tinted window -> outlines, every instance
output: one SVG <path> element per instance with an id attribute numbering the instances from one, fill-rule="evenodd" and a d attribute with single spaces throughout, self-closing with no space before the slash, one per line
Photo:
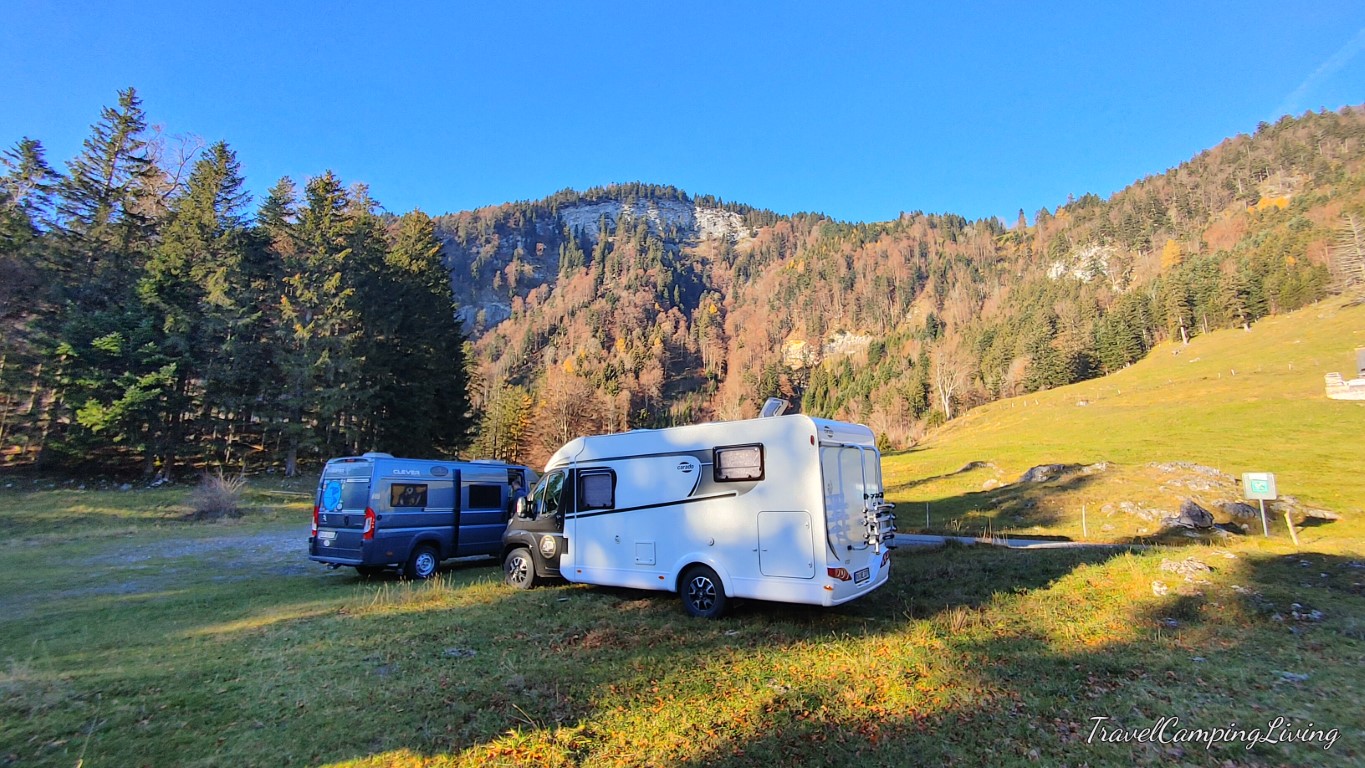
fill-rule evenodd
<path id="1" fill-rule="evenodd" d="M 761 445 L 718 447 L 714 452 L 714 479 L 718 482 L 730 482 L 763 480 L 764 474 L 763 453 Z"/>
<path id="2" fill-rule="evenodd" d="M 406 484 L 394 483 L 390 489 L 390 506 L 394 508 L 404 508 L 425 507 L 427 503 L 428 488 L 427 484 Z"/>
<path id="3" fill-rule="evenodd" d="M 369 488 L 369 482 L 342 482 L 341 507 L 347 509 L 363 509 L 368 506 Z"/>
<path id="4" fill-rule="evenodd" d="M 609 509 L 614 507 L 614 488 L 615 480 L 614 473 L 608 470 L 581 473 L 579 480 L 579 508 L 584 510 L 595 509 Z"/>
<path id="5" fill-rule="evenodd" d="M 469 485 L 468 490 L 468 508 L 473 509 L 497 509 L 502 507 L 501 485 Z"/>

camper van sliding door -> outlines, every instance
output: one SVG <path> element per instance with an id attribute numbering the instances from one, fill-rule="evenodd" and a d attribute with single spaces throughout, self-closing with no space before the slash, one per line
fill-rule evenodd
<path id="1" fill-rule="evenodd" d="M 461 556 L 488 554 L 496 554 L 501 546 L 501 537 L 507 522 L 507 484 L 482 478 L 466 478 L 462 481 L 461 506 L 457 536 L 457 554 Z"/>

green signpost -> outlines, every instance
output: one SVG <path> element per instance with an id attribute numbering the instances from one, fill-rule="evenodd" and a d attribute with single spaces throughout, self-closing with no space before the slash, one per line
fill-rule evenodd
<path id="1" fill-rule="evenodd" d="M 1268 522 L 1265 509 L 1265 501 L 1278 499 L 1275 477 L 1273 473 L 1261 472 L 1249 472 L 1242 475 L 1242 482 L 1245 497 L 1250 500 L 1255 500 L 1259 502 L 1264 534 L 1269 537 Z M 1296 546 L 1298 545 L 1297 534 L 1287 511 L 1285 517 L 1287 526 Z"/>

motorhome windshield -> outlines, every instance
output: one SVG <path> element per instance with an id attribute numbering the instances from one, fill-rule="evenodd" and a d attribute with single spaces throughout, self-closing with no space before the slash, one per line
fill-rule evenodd
<path id="1" fill-rule="evenodd" d="M 530 495 L 527 501 L 529 514 L 536 519 L 542 519 L 556 516 L 561 510 L 561 500 L 565 475 L 561 470 L 543 476 Z"/>

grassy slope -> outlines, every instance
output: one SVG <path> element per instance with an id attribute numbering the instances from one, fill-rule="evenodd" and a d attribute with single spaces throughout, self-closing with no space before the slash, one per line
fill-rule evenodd
<path id="1" fill-rule="evenodd" d="M 1135 498 L 1174 511 L 1180 494 L 1154 487 L 1162 480 L 1145 469 L 1150 463 L 1187 462 L 1213 467 L 1235 477 L 1249 471 L 1274 471 L 1280 493 L 1340 514 L 1343 520 L 1309 529 L 1300 537 L 1309 549 L 1358 551 L 1365 534 L 1365 402 L 1333 401 L 1324 397 L 1323 374 L 1334 371 L 1353 376 L 1355 347 L 1365 347 L 1365 305 L 1344 308 L 1340 302 L 1326 302 L 1289 315 L 1264 319 L 1249 331 L 1229 330 L 1198 336 L 1189 345 L 1164 344 L 1134 366 L 1105 378 L 978 407 L 933 434 L 920 448 L 885 460 L 889 496 L 900 505 L 901 528 L 923 526 L 923 504 L 930 503 L 932 527 L 1060 533 L 1080 539 L 1080 507 L 1085 504 L 1091 517 L 1090 538 L 1107 538 L 1096 530 L 1105 520 L 1096 512 L 1104 505 Z M 1010 485 L 1032 466 L 1049 463 L 1086 464 L 1103 461 L 1118 465 L 1077 487 L 1049 487 L 1045 498 L 1033 498 L 1035 514 L 1023 518 L 999 514 L 1010 490 L 982 494 L 983 483 L 993 479 Z M 1114 539 L 1138 532 L 1133 524 L 1111 518 Z M 988 465 L 960 471 L 972 461 Z M 1280 521 L 1277 536 L 1287 536 Z"/>
<path id="2" fill-rule="evenodd" d="M 183 523 L 183 490 L 0 489 L 0 526 L 12 543 L 0 555 L 0 766 L 142 765 L 569 766 L 678 765 L 1359 765 L 1364 756 L 1365 567 L 1357 557 L 1333 552 L 1292 553 L 1282 534 L 1267 545 L 1251 536 L 1232 546 L 1027 552 L 973 548 L 894 552 L 892 582 L 866 598 L 832 610 L 748 602 L 721 622 L 690 621 L 672 595 L 560 585 L 521 593 L 502 586 L 492 566 L 458 566 L 427 585 L 368 579 L 308 563 L 301 550 L 308 498 L 275 482 L 256 486 L 254 515 L 232 524 Z M 1040 530 L 1068 531 L 1070 505 L 1141 493 L 1150 461 L 1187 460 L 1224 468 L 1275 470 L 1283 489 L 1348 518 L 1305 531 L 1306 548 L 1350 550 L 1359 524 L 1360 498 L 1360 405 L 1321 400 L 1321 371 L 1345 368 L 1365 326 L 1363 310 L 1318 308 L 1238 333 L 1213 334 L 1172 356 L 1169 347 L 1120 376 L 973 411 L 922 448 L 887 462 L 897 501 L 945 508 L 939 527 L 976 509 L 981 521 L 1011 522 L 1010 504 Z M 1277 718 L 1318 732 L 1316 743 L 1134 743 L 1088 739 L 1102 716 L 1108 725 L 1139 729 L 1174 716 L 1186 727 L 1264 729 Z M 1036 463 L 1104 460 L 1122 465 L 1084 481 L 978 493 L 984 479 L 1011 480 Z M 1189 557 L 1209 567 L 1184 576 L 1169 569 Z M 283 549 L 260 552 L 254 542 L 283 536 Z M 1343 446 L 1335 453 L 1307 447 L 1316 442 Z M 957 473 L 969 461 L 995 465 Z M 1258 363 L 1254 341 L 1271 350 Z"/>

